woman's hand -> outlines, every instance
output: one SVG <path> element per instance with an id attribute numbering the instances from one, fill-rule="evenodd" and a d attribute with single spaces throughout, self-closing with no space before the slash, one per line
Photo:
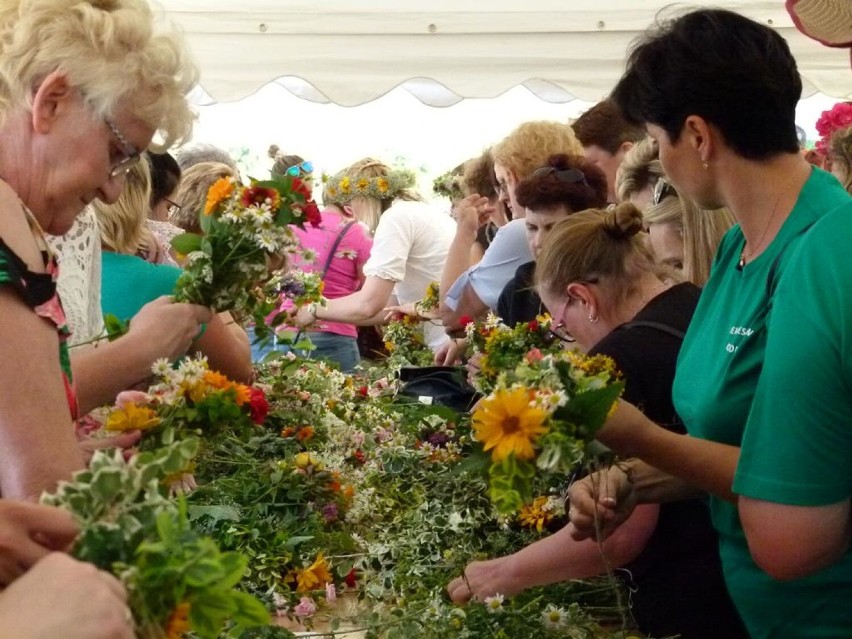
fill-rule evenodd
<path id="1" fill-rule="evenodd" d="M 100 450 L 114 448 L 119 448 L 123 450 L 129 449 L 136 445 L 140 440 L 142 436 L 142 432 L 138 430 L 131 430 L 113 436 L 97 438 L 87 437 L 79 440 L 78 445 L 83 454 L 86 465 L 90 462 L 93 455 L 96 450 Z"/>
<path id="2" fill-rule="evenodd" d="M 438 366 L 453 366 L 461 363 L 461 356 L 466 349 L 467 342 L 462 339 L 451 339 L 441 346 L 436 352 L 434 360 L 434 364 Z"/>
<path id="3" fill-rule="evenodd" d="M 573 483 L 569 489 L 570 507 L 568 513 L 572 538 L 578 541 L 589 538 L 602 541 L 608 537 L 629 518 L 637 504 L 637 496 L 633 482 L 627 472 L 621 466 L 616 465 L 593 473 Z"/>
<path id="4" fill-rule="evenodd" d="M 292 316 L 291 323 L 299 328 L 303 328 L 314 324 L 317 320 L 314 307 L 311 305 L 299 307 L 296 313 Z"/>
<path id="5" fill-rule="evenodd" d="M 162 356 L 172 361 L 184 355 L 198 336 L 203 323 L 209 323 L 213 317 L 211 310 L 199 305 L 173 302 L 169 296 L 161 296 L 143 306 L 131 320 L 127 337 L 135 340 L 153 350 L 151 362 Z"/>
<path id="6" fill-rule="evenodd" d="M 595 434 L 595 438 L 622 457 L 642 457 L 644 453 L 641 444 L 643 438 L 653 430 L 662 430 L 660 426 L 651 421 L 638 409 L 634 405 L 619 399 L 615 410 L 600 429 Z"/>
<path id="7" fill-rule="evenodd" d="M 447 587 L 448 594 L 453 602 L 459 604 L 466 603 L 472 599 L 482 601 L 487 597 L 492 596 L 498 593 L 507 596 L 513 596 L 522 590 L 512 583 L 509 568 L 510 556 L 483 561 L 473 561 L 464 570 L 463 575 L 452 580 Z"/>
<path id="8" fill-rule="evenodd" d="M 114 577 L 90 564 L 80 562 L 60 553 L 52 553 L 42 559 L 30 570 L 0 594 L 0 637 L 21 639 L 131 639 L 135 636 L 132 617 L 127 606 L 127 594 L 121 583 Z"/>
<path id="9" fill-rule="evenodd" d="M 52 551 L 65 549 L 70 545 L 78 533 L 78 529 L 71 515 L 64 510 L 30 503 L 7 500 L 0 500 L 0 586 L 7 586 L 20 576 L 33 565 Z M 0 632 L 0 636 L 4 637 L 17 635 L 10 635 Z"/>
<path id="10" fill-rule="evenodd" d="M 454 216 L 458 225 L 457 232 L 475 236 L 479 229 L 481 227 L 488 223 L 496 208 L 488 199 L 477 194 L 472 194 L 459 201 L 453 211 Z"/>

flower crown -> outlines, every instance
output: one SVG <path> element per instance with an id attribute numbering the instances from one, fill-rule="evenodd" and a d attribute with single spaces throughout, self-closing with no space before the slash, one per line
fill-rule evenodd
<path id="1" fill-rule="evenodd" d="M 332 176 L 323 175 L 323 181 L 325 185 L 325 203 L 330 204 L 344 204 L 357 197 L 369 197 L 380 200 L 394 200 L 400 192 L 412 187 L 416 184 L 416 176 L 412 171 L 405 169 L 392 169 L 385 176 L 371 177 L 355 177 L 342 172 Z"/>
<path id="2" fill-rule="evenodd" d="M 462 188 L 463 176 L 452 171 L 448 171 L 433 180 L 433 192 L 438 195 L 446 197 L 452 200 L 456 198 L 460 198 L 465 197 Z"/>
<path id="3" fill-rule="evenodd" d="M 816 144 L 816 149 L 823 154 L 827 154 L 830 139 L 834 132 L 848 127 L 852 127 L 852 102 L 841 102 L 834 105 L 831 109 L 824 111 L 816 122 L 815 127 L 821 138 Z"/>

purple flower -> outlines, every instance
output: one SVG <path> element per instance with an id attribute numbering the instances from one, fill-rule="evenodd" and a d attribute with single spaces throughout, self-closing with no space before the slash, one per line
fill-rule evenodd
<path id="1" fill-rule="evenodd" d="M 339 514 L 338 507 L 335 503 L 327 503 L 321 510 L 321 512 L 327 524 L 336 520 Z"/>
<path id="2" fill-rule="evenodd" d="M 304 295 L 306 291 L 303 283 L 293 278 L 288 278 L 281 282 L 279 291 L 281 294 L 289 298 L 295 298 Z"/>

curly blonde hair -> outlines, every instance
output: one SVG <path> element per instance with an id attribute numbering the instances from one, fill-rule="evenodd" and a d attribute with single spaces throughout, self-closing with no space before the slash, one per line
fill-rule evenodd
<path id="1" fill-rule="evenodd" d="M 146 222 L 151 190 L 151 177 L 148 163 L 143 161 L 135 164 L 127 174 L 125 187 L 117 201 L 112 204 L 107 204 L 95 199 L 91 205 L 97 217 L 100 230 L 101 243 L 104 249 L 123 254 L 135 254 L 148 236 Z"/>
<path id="2" fill-rule="evenodd" d="M 583 155 L 583 148 L 569 125 L 554 121 L 531 121 L 520 125 L 492 149 L 491 154 L 494 164 L 499 164 L 514 174 L 519 182 L 527 177 L 536 169 L 546 164 L 548 158 L 556 154 Z"/>
<path id="3" fill-rule="evenodd" d="M 842 182 L 845 189 L 852 194 L 852 126 L 836 130 L 832 133 L 828 145 L 828 158 L 831 163 L 839 165 L 843 170 L 843 174 L 845 178 Z"/>
<path id="4" fill-rule="evenodd" d="M 124 100 L 133 114 L 159 132 L 163 144 L 151 145 L 157 151 L 189 138 L 194 117 L 185 96 L 198 81 L 197 69 L 190 60 L 183 40 L 173 28 L 167 27 L 155 30 L 155 17 L 147 0 L 6 0 L 0 4 L 0 122 L 15 108 L 31 106 L 33 88 L 52 72 L 60 72 L 80 91 L 99 117 L 112 117 L 119 101 Z"/>

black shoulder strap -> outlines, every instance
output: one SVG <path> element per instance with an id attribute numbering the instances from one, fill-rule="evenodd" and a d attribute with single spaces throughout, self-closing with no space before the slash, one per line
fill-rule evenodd
<path id="1" fill-rule="evenodd" d="M 336 237 L 332 245 L 321 273 L 322 280 L 326 275 L 336 251 L 342 240 L 351 226 L 356 223 L 356 220 L 351 220 L 341 230 Z"/>
<path id="2" fill-rule="evenodd" d="M 640 320 L 636 320 L 623 324 L 619 328 L 624 329 L 628 329 L 636 327 L 640 327 L 651 328 L 668 334 L 682 341 L 685 336 L 685 332 L 668 325 L 660 322 Z"/>

